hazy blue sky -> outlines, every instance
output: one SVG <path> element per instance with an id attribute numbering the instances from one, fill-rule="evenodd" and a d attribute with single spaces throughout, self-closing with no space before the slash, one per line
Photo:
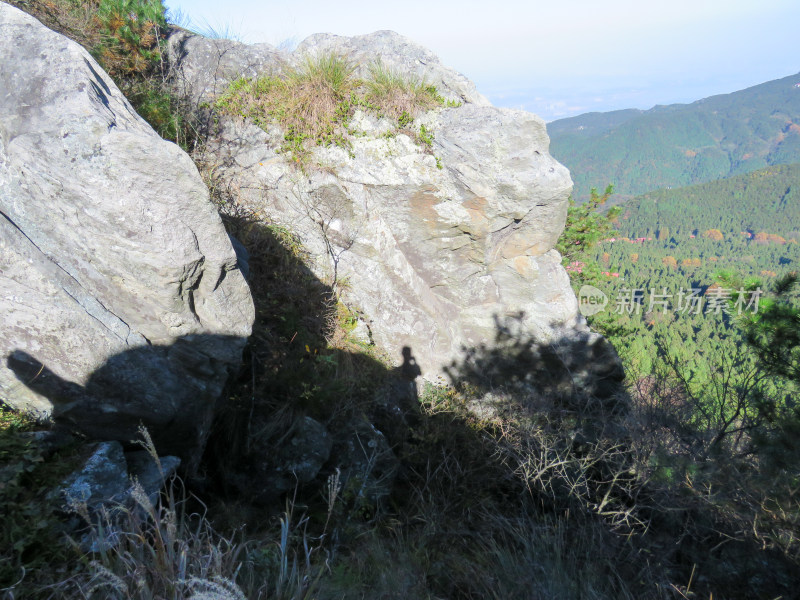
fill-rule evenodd
<path id="1" fill-rule="evenodd" d="M 524 108 L 550 120 L 585 112 L 691 101 L 718 93 L 724 93 L 800 72 L 800 0 L 570 0 L 493 2 L 466 0 L 443 2 L 408 0 L 401 2 L 330 0 L 229 0 L 223 7 L 219 0 L 165 0 L 170 9 L 182 11 L 197 25 L 230 30 L 245 42 L 267 42 L 277 45 L 286 40 L 297 42 L 318 31 L 350 36 L 391 28 L 430 48 L 448 65 L 466 74 L 495 105 Z"/>

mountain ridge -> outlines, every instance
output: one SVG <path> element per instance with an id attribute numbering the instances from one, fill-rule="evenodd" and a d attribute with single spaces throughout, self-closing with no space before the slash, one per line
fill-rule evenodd
<path id="1" fill-rule="evenodd" d="M 614 183 L 618 195 L 626 197 L 637 195 L 661 188 L 681 187 L 725 178 L 777 164 L 787 164 L 800 161 L 800 89 L 796 85 L 800 78 L 799 73 L 734 92 L 712 96 L 687 104 L 658 105 L 648 110 L 626 109 L 604 113 L 589 113 L 548 123 L 552 155 L 569 168 L 575 182 L 575 196 L 581 198 L 587 195 L 591 187 L 603 187 L 608 183 Z"/>

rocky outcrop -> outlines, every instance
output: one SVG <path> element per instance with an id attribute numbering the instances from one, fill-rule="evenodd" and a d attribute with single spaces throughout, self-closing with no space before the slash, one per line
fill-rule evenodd
<path id="1" fill-rule="evenodd" d="M 238 363 L 254 317 L 252 300 L 229 239 L 192 160 L 174 144 L 162 140 L 133 110 L 116 86 L 84 49 L 7 4 L 0 3 L 0 300 L 0 398 L 15 407 L 72 421 L 77 428 L 102 439 L 133 440 L 140 422 L 149 427 L 161 452 L 191 459 L 202 446 L 217 397 L 229 373 Z"/>
<path id="2" fill-rule="evenodd" d="M 138 485 L 139 489 L 152 505 L 156 505 L 159 493 L 165 482 L 177 471 L 180 461 L 177 457 L 169 456 L 160 457 L 157 462 L 146 450 L 124 453 L 122 445 L 115 441 L 97 443 L 87 448 L 88 454 L 80 467 L 73 472 L 61 483 L 59 491 L 67 508 L 82 504 L 93 513 L 98 513 L 102 507 L 115 508 L 122 506 L 132 511 L 136 506 L 134 486 Z"/>
<path id="3" fill-rule="evenodd" d="M 270 74 L 279 72 L 287 62 L 289 55 L 266 43 L 249 45 L 226 39 L 211 39 L 195 35 L 183 29 L 175 29 L 168 39 L 169 61 L 175 65 L 179 65 L 176 75 L 176 83 L 179 93 L 197 104 L 211 101 L 226 89 L 231 82 L 239 77 L 254 77 L 261 74 Z"/>
<path id="4" fill-rule="evenodd" d="M 421 115 L 404 130 L 369 113 L 358 111 L 350 123 L 350 147 L 316 147 L 311 167 L 301 172 L 276 152 L 284 142 L 283 133 L 276 125 L 266 130 L 234 118 L 224 118 L 206 156 L 218 176 L 236 190 L 240 203 L 295 230 L 316 260 L 314 267 L 321 279 L 336 282 L 344 298 L 369 318 L 373 339 L 397 357 L 404 346 L 411 347 L 425 376 L 432 379 L 466 348 L 495 338 L 495 316 L 522 315 L 527 330 L 545 342 L 585 329 L 559 255 L 553 248 L 563 228 L 572 184 L 568 171 L 548 154 L 549 141 L 543 120 L 528 112 L 492 107 L 463 76 L 443 66 L 430 52 L 389 31 L 352 38 L 318 34 L 303 42 L 292 56 L 284 55 L 283 62 L 299 61 L 308 53 L 335 51 L 362 65 L 379 59 L 397 72 L 434 82 L 447 97 L 457 98 L 464 104 L 456 108 L 440 108 Z M 238 70 L 227 61 L 221 70 L 208 63 L 213 40 L 183 39 L 180 69 L 190 77 L 203 70 L 231 77 Z M 259 47 L 235 48 L 247 61 L 238 71 L 251 76 L 253 64 L 264 64 L 265 73 L 277 68 L 271 48 L 258 59 Z M 434 136 L 429 148 L 418 140 L 421 125 Z M 194 56 L 192 48 L 206 49 Z"/>
<path id="5" fill-rule="evenodd" d="M 284 52 L 266 43 L 250 45 L 226 39 L 208 39 L 178 28 L 169 38 L 169 59 L 176 67 L 176 81 L 181 93 L 197 102 L 211 101 L 226 89 L 229 83 L 237 78 L 279 74 L 286 66 L 298 66 L 307 57 L 312 57 L 322 53 L 332 53 L 348 57 L 356 68 L 355 75 L 362 77 L 367 75 L 369 64 L 378 59 L 389 69 L 395 72 L 413 76 L 436 88 L 448 100 L 490 107 L 490 102 L 476 90 L 475 85 L 463 75 L 441 64 L 440 59 L 429 50 L 392 31 L 381 31 L 362 36 L 346 37 L 329 34 L 315 34 L 303 41 L 294 52 Z"/>
<path id="6" fill-rule="evenodd" d="M 365 136 L 354 140 L 350 152 L 336 147 L 318 149 L 315 155 L 324 168 L 304 176 L 274 154 L 280 139 L 246 123 L 226 122 L 215 151 L 221 172 L 234 181 L 243 203 L 293 228 L 317 260 L 316 270 L 323 279 L 340 282 L 345 297 L 371 318 L 373 339 L 396 355 L 403 346 L 411 347 L 425 375 L 433 374 L 460 354 L 461 349 L 495 337 L 494 315 L 524 312 L 528 328 L 543 339 L 551 338 L 555 329 L 574 327 L 578 322 L 576 301 L 558 254 L 552 248 L 563 227 L 570 184 L 568 172 L 547 154 L 545 129 L 538 117 L 522 112 L 469 105 L 427 114 L 422 118 L 436 135 L 431 156 L 404 134 L 388 139 L 380 137 L 380 123 L 365 114 L 355 120 Z M 437 169 L 436 156 L 444 167 Z"/>
<path id="7" fill-rule="evenodd" d="M 461 74 L 442 64 L 439 58 L 430 50 L 395 32 L 383 30 L 366 35 L 350 37 L 322 33 L 312 35 L 299 44 L 292 56 L 294 61 L 302 60 L 302 57 L 330 53 L 346 56 L 356 65 L 356 74 L 361 77 L 367 77 L 370 63 L 378 59 L 388 70 L 407 75 L 434 86 L 446 99 L 483 106 L 490 106 L 491 102 L 478 92 L 474 83 Z"/>
<path id="8" fill-rule="evenodd" d="M 161 490 L 177 471 L 181 460 L 173 456 L 155 457 L 145 450 L 124 453 L 121 443 L 114 441 L 88 445 L 84 448 L 82 464 L 63 481 L 55 491 L 59 501 L 60 509 L 66 516 L 66 529 L 85 552 L 98 552 L 110 549 L 117 545 L 125 530 L 119 524 L 126 520 L 147 520 L 154 512 L 154 507 L 158 507 Z"/>

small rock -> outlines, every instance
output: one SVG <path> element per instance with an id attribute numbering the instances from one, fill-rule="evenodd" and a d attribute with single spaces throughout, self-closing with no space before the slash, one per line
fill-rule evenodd
<path id="1" fill-rule="evenodd" d="M 389 494 L 399 467 L 399 461 L 392 451 L 384 434 L 368 422 L 362 421 L 355 424 L 355 428 L 348 437 L 334 447 L 334 462 L 340 470 L 340 479 L 343 489 L 352 494 L 357 503 L 374 504 Z"/>
<path id="2" fill-rule="evenodd" d="M 99 510 L 101 506 L 121 502 L 125 499 L 129 484 L 127 465 L 121 443 L 114 441 L 95 443 L 91 453 L 81 467 L 67 477 L 61 485 L 63 497 L 68 505 L 85 504 L 91 513 Z"/>
<path id="3" fill-rule="evenodd" d="M 301 484 L 310 482 L 316 477 L 322 466 L 330 456 L 332 442 L 329 434 L 322 424 L 310 417 L 305 417 L 296 423 L 289 441 L 278 449 L 279 459 L 279 471 L 292 474 L 292 485 L 295 479 Z"/>

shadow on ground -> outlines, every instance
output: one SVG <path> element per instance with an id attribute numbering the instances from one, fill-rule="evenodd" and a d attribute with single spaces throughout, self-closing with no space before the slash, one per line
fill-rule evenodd
<path id="1" fill-rule="evenodd" d="M 292 514 L 297 525 L 289 534 L 315 543 L 312 556 L 320 574 L 318 598 L 673 598 L 693 592 L 721 598 L 790 596 L 797 579 L 795 565 L 772 550 L 763 549 L 704 503 L 680 495 L 681 486 L 652 485 L 632 423 L 633 407 L 622 387 L 620 366 L 605 342 L 589 335 L 566 337 L 553 344 L 540 344 L 519 329 L 520 318 L 496 319 L 496 338 L 465 353 L 449 370 L 450 386 L 435 387 L 421 383 L 413 348 L 393 348 L 395 368 L 358 331 L 358 311 L 335 300 L 332 291 L 307 268 L 301 244 L 286 230 L 243 213 L 222 211 L 229 230 L 247 249 L 250 282 L 256 305 L 254 332 L 244 351 L 244 363 L 223 392 L 200 464 L 188 483 L 221 533 L 259 536 L 275 530 L 276 518 Z M 153 419 L 138 399 L 154 394 L 185 398 L 197 393 L 192 377 L 215 366 L 202 361 L 205 345 L 225 341 L 211 336 L 193 336 L 168 347 L 147 347 L 112 358 L 83 388 L 62 381 L 31 357 L 18 352 L 8 361 L 20 379 L 54 400 L 57 418 L 81 423 L 111 394 L 131 402 L 130 414 Z M 160 415 L 156 424 L 166 434 L 155 439 L 165 454 L 183 433 Z M 247 559 L 249 570 L 270 562 L 269 554 Z M 100 438 L 107 429 L 97 420 L 85 430 Z M 164 369 L 177 373 L 178 380 L 162 377 Z M 768 565 L 771 578 L 758 576 Z M 119 360 L 128 366 L 111 371 Z"/>

